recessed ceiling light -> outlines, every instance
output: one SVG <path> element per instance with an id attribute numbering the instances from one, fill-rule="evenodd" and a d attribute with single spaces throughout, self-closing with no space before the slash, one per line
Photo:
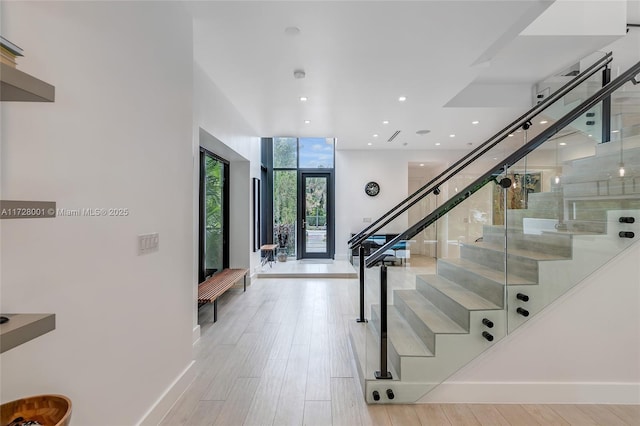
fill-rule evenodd
<path id="1" fill-rule="evenodd" d="M 370 142 L 366 145 L 371 146 L 372 146 L 372 143 Z"/>
<path id="2" fill-rule="evenodd" d="M 592 134 L 588 134 L 588 137 L 592 137 Z"/>
<path id="3" fill-rule="evenodd" d="M 542 124 L 546 124 L 549 122 L 546 120 L 542 120 L 538 123 Z"/>
<path id="4" fill-rule="evenodd" d="M 612 133 L 619 133 L 619 130 L 612 130 L 611 134 Z"/>
<path id="5" fill-rule="evenodd" d="M 472 124 L 476 125 L 479 124 L 479 121 L 475 120 L 476 121 L 472 121 Z"/>
<path id="6" fill-rule="evenodd" d="M 403 102 L 407 100 L 406 96 L 400 96 L 398 99 L 399 102 Z"/>
<path id="7" fill-rule="evenodd" d="M 303 96 L 298 99 L 302 102 L 306 102 L 308 99 L 309 98 Z"/>
<path id="8" fill-rule="evenodd" d="M 453 138 L 457 135 L 453 134 L 450 134 L 449 137 L 451 138 Z"/>
<path id="9" fill-rule="evenodd" d="M 312 122 L 309 120 L 305 120 L 304 122 L 305 124 L 309 124 Z"/>
<path id="10" fill-rule="evenodd" d="M 518 133 L 522 132 L 522 129 L 517 129 L 516 132 Z"/>
<path id="11" fill-rule="evenodd" d="M 429 131 L 431 130 L 424 129 L 422 130 L 420 130 L 416 131 L 416 134 L 421 135 L 425 135 L 431 132 Z"/>
<path id="12" fill-rule="evenodd" d="M 439 146 L 442 144 L 438 142 L 439 143 L 435 143 L 435 146 Z"/>
<path id="13" fill-rule="evenodd" d="M 508 137 L 514 137 L 514 135 L 513 134 L 509 134 Z"/>
<path id="14" fill-rule="evenodd" d="M 295 36 L 299 34 L 300 33 L 300 29 L 298 27 L 292 26 L 288 26 L 290 27 L 286 27 L 284 31 L 286 35 L 293 36 Z"/>
<path id="15" fill-rule="evenodd" d="M 373 134 L 374 139 L 375 138 L 379 137 L 379 135 L 377 134 Z"/>
<path id="16" fill-rule="evenodd" d="M 420 163 L 419 165 L 420 167 L 424 167 L 425 164 L 424 163 Z"/>
<path id="17" fill-rule="evenodd" d="M 390 123 L 389 122 L 388 120 L 384 120 L 383 122 L 382 120 L 382 124 L 386 125 Z"/>
<path id="18" fill-rule="evenodd" d="M 558 144 L 561 146 L 565 146 L 568 144 L 566 142 L 562 142 Z"/>

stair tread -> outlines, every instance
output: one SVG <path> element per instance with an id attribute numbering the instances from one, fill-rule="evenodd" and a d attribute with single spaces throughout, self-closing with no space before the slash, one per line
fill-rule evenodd
<path id="1" fill-rule="evenodd" d="M 446 258 L 444 259 L 439 259 L 439 261 L 445 262 L 467 270 L 499 283 L 504 283 L 504 273 L 501 271 L 492 269 L 471 261 L 465 259 L 453 258 Z M 532 285 L 537 283 L 512 273 L 508 273 L 507 281 L 509 285 Z"/>
<path id="2" fill-rule="evenodd" d="M 530 259 L 538 261 L 557 260 L 563 260 L 567 259 L 566 257 L 554 254 L 537 251 L 528 250 L 524 249 L 512 248 L 508 248 L 508 254 Z M 471 243 L 463 243 L 463 245 L 467 245 L 474 246 L 493 251 L 500 252 L 504 252 L 504 247 L 500 246 L 500 245 L 487 242 L 475 242 Z"/>
<path id="3" fill-rule="evenodd" d="M 458 303 L 465 308 L 469 310 L 486 310 L 501 309 L 501 307 L 486 299 L 476 293 L 449 280 L 440 276 L 433 274 L 428 274 L 424 275 L 419 275 L 418 278 L 422 279 L 427 283 Z"/>
<path id="4" fill-rule="evenodd" d="M 544 230 L 543 229 L 542 234 L 564 235 L 571 236 L 579 236 L 584 235 L 588 236 L 599 235 L 603 235 L 603 232 L 589 231 L 566 230 L 560 230 L 554 231 Z"/>
<path id="5" fill-rule="evenodd" d="M 404 319 L 399 311 L 392 305 L 388 305 L 387 310 L 387 317 L 388 337 L 399 356 L 433 356 L 433 355 L 413 330 L 408 322 Z M 375 305 L 371 307 L 377 314 L 380 318 L 380 305 Z"/>
<path id="6" fill-rule="evenodd" d="M 437 334 L 439 333 L 446 334 L 458 334 L 467 333 L 467 331 L 425 298 L 416 290 L 394 290 L 394 297 L 402 298 L 403 300 L 420 319 L 423 322 L 428 326 L 430 330 Z"/>

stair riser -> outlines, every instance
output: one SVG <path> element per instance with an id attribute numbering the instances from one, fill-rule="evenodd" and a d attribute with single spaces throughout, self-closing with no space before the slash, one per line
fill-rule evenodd
<path id="1" fill-rule="evenodd" d="M 394 297 L 394 304 L 404 318 L 411 326 L 414 331 L 432 353 L 435 353 L 435 335 L 431 329 L 422 321 L 404 301 L 401 297 Z"/>
<path id="2" fill-rule="evenodd" d="M 437 263 L 437 273 L 444 278 L 448 279 L 476 293 L 482 297 L 490 301 L 499 306 L 503 306 L 504 302 L 504 284 L 488 279 L 473 272 L 449 263 L 444 260 L 439 259 Z"/>
<path id="3" fill-rule="evenodd" d="M 455 301 L 432 286 L 422 277 L 417 277 L 416 282 L 416 287 L 417 291 L 444 313 L 466 330 L 469 330 L 469 312 L 466 308 Z"/>
<path id="4" fill-rule="evenodd" d="M 605 234 L 607 231 L 607 226 L 606 221 L 602 220 L 568 220 L 564 222 L 566 223 L 567 231 L 580 232 L 590 233 L 597 234 Z M 606 212 L 602 213 L 606 216 Z"/>
<path id="5" fill-rule="evenodd" d="M 550 192 L 530 193 L 528 197 L 528 204 L 530 208 L 533 207 L 538 208 L 544 205 L 548 207 L 549 206 L 554 206 L 561 205 L 562 201 L 562 194 L 559 190 L 555 192 Z"/>
<path id="6" fill-rule="evenodd" d="M 533 218 L 558 219 L 558 214 L 545 209 L 533 209 L 529 209 L 515 210 L 508 210 L 507 215 L 507 223 L 509 228 L 514 229 L 521 230 L 523 226 L 523 218 Z"/>
<path id="7" fill-rule="evenodd" d="M 495 270 L 504 271 L 504 253 L 493 250 L 489 250 L 478 246 L 468 245 L 461 246 L 461 258 L 470 260 Z M 533 282 L 538 282 L 538 262 L 535 260 L 512 255 L 507 255 L 507 265 L 508 271 Z"/>
<path id="8" fill-rule="evenodd" d="M 408 403 L 415 402 L 419 399 L 414 392 L 419 392 L 419 386 L 423 386 L 423 394 L 431 390 L 432 386 L 439 384 L 454 372 L 484 351 L 496 343 L 505 336 L 505 318 L 504 311 L 492 311 L 486 312 L 476 311 L 471 313 L 471 334 L 437 334 L 437 345 L 445 356 L 425 357 L 402 357 L 403 376 L 400 381 L 365 380 L 365 393 L 368 403 Z M 480 320 L 485 317 L 491 319 L 495 324 L 493 328 L 489 329 L 482 325 Z M 386 388 L 393 388 L 396 397 L 391 401 L 384 397 Z M 496 338 L 493 342 L 489 342 L 481 336 L 482 331 L 488 331 Z M 372 396 L 373 390 L 377 390 L 383 398 L 379 402 L 373 401 Z"/>
<path id="9" fill-rule="evenodd" d="M 508 247 L 541 252 L 560 256 L 561 257 L 571 257 L 571 236 L 562 234 L 555 235 L 549 233 L 541 235 L 523 234 L 522 230 L 508 229 Z M 483 241 L 492 244 L 504 244 L 504 228 L 492 226 L 485 226 L 484 229 Z"/>

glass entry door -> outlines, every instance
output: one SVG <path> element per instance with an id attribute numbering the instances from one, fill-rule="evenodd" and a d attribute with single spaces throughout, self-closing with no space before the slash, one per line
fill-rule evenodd
<path id="1" fill-rule="evenodd" d="M 298 231 L 299 239 L 299 258 L 333 258 L 334 250 L 333 235 L 334 231 L 333 214 L 332 173 L 326 172 L 308 172 L 300 171 L 298 218 L 299 227 Z"/>

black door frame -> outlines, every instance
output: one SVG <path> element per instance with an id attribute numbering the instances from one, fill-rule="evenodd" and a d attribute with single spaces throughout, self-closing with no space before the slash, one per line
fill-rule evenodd
<path id="1" fill-rule="evenodd" d="M 333 259 L 335 252 L 335 202 L 334 179 L 334 171 L 329 169 L 325 170 L 311 169 L 298 169 L 298 176 L 297 231 L 297 259 L 311 258 L 328 259 Z M 326 200 L 327 204 L 326 208 L 327 214 L 327 253 L 306 253 L 304 249 L 305 247 L 305 230 L 303 224 L 306 219 L 305 210 L 305 196 L 304 179 L 307 177 L 327 177 L 327 196 Z"/>
<path id="2" fill-rule="evenodd" d="M 199 204 L 199 217 L 198 232 L 199 244 L 198 267 L 198 282 L 200 283 L 204 281 L 206 277 L 205 270 L 205 239 L 206 233 L 205 224 L 206 208 L 205 197 L 205 156 L 211 157 L 225 165 L 223 173 L 223 268 L 229 268 L 229 236 L 230 214 L 229 206 L 230 198 L 230 165 L 229 161 L 200 146 Z"/>

